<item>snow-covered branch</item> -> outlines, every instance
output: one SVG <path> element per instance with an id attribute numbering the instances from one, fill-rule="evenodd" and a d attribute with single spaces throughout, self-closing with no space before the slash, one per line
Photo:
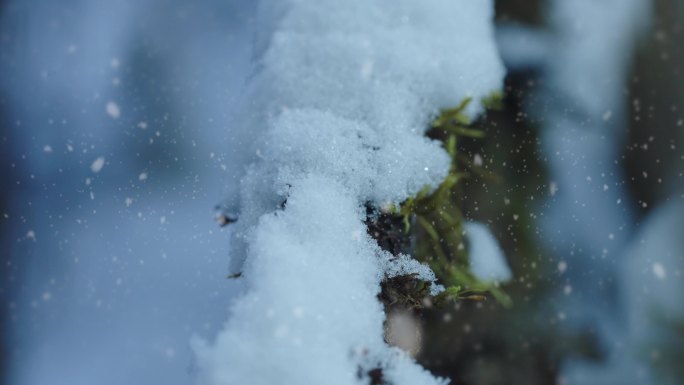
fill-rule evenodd
<path id="1" fill-rule="evenodd" d="M 437 187 L 449 172 L 450 158 L 437 142 L 424 137 L 424 131 L 439 111 L 469 97 L 479 101 L 500 87 L 504 72 L 494 44 L 492 24 L 493 6 L 490 0 L 370 1 L 263 1 L 258 28 L 265 33 L 256 40 L 261 51 L 240 122 L 235 142 L 247 167 L 232 202 L 240 217 L 233 227 L 232 269 L 246 279 L 247 292 L 234 303 L 230 320 L 213 344 L 194 341 L 202 384 L 340 384 L 369 383 L 368 371 L 381 367 L 384 381 L 395 384 L 443 384 L 383 339 L 384 310 L 377 298 L 382 278 L 398 271 L 412 271 L 426 276 L 425 267 L 408 258 L 389 265 L 376 241 L 367 234 L 365 205 L 382 206 L 401 203 L 427 185 Z M 472 118 L 482 109 L 481 103 L 471 103 L 465 113 Z"/>

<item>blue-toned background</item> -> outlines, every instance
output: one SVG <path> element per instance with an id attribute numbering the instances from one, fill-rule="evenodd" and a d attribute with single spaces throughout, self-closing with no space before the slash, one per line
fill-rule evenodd
<path id="1" fill-rule="evenodd" d="M 232 100 L 238 95 L 249 68 L 253 5 L 249 2 L 229 1 L 26 1 L 0 1 L 0 121 L 2 262 L 0 284 L 5 340 L 2 362 L 7 379 L 1 382 L 15 384 L 188 384 L 192 360 L 187 340 L 195 333 L 209 338 L 227 317 L 227 299 L 235 288 L 226 282 L 228 237 L 213 220 L 213 205 L 220 203 L 230 160 L 225 150 Z"/>

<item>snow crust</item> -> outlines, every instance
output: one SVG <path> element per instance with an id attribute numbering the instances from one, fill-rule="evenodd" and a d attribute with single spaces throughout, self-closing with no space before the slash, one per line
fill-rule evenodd
<path id="1" fill-rule="evenodd" d="M 456 105 L 468 95 L 477 101 L 500 88 L 504 72 L 494 44 L 492 25 L 492 1 L 453 0 L 405 1 L 262 1 L 256 44 L 260 55 L 244 98 L 243 113 L 237 120 L 231 157 L 245 168 L 228 206 L 240 214 L 233 231 L 231 262 L 232 272 L 242 272 L 248 291 L 233 304 L 230 319 L 214 343 L 194 340 L 200 384 L 346 384 L 369 383 L 368 370 L 382 367 L 385 380 L 395 385 L 443 384 L 446 380 L 433 377 L 405 353 L 388 346 L 383 339 L 384 312 L 377 298 L 382 278 L 411 272 L 431 281 L 435 276 L 427 267 L 406 256 L 391 259 L 365 231 L 365 205 L 398 204 L 427 185 L 436 187 L 448 173 L 450 159 L 438 143 L 425 138 L 424 130 L 440 109 Z M 475 101 L 466 112 L 472 117 L 480 111 L 483 106 Z"/>

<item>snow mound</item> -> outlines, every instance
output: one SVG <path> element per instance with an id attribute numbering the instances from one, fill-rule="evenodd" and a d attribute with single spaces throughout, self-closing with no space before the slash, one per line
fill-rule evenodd
<path id="1" fill-rule="evenodd" d="M 437 187 L 448 173 L 450 160 L 438 142 L 427 139 L 423 133 L 440 109 L 453 106 L 468 96 L 478 101 L 501 87 L 503 71 L 492 36 L 492 1 L 446 0 L 380 2 L 363 0 L 333 1 L 274 0 L 261 2 L 257 42 L 260 55 L 244 99 L 243 112 L 236 125 L 231 156 L 246 167 L 228 204 L 240 215 L 233 228 L 231 270 L 243 273 L 248 291 L 232 305 L 232 315 L 214 344 L 194 340 L 199 381 L 203 384 L 344 384 L 369 383 L 368 371 L 380 367 L 385 380 L 396 385 L 443 384 L 408 357 L 383 341 L 384 312 L 377 298 L 383 278 L 410 273 L 432 282 L 435 276 L 429 269 L 406 256 L 391 259 L 368 234 L 364 224 L 366 204 L 378 206 L 400 203 L 427 185 Z M 472 117 L 483 109 L 480 103 L 470 103 L 467 113 Z"/>

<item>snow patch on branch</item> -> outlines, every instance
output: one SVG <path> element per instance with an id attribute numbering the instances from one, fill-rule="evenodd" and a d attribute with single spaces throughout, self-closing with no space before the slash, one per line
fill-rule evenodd
<path id="1" fill-rule="evenodd" d="M 382 260 L 383 262 L 383 270 L 385 273 L 385 278 L 391 278 L 409 275 L 414 275 L 416 279 L 431 283 L 430 292 L 431 295 L 436 295 L 445 290 L 443 286 L 435 283 L 436 279 L 435 273 L 425 264 L 421 263 L 407 255 L 402 254 L 396 257 L 384 251 Z"/>
<path id="2" fill-rule="evenodd" d="M 494 236 L 488 228 L 483 224 L 476 222 L 466 222 L 464 225 L 465 231 L 468 241 L 470 269 L 477 279 L 482 281 L 503 283 L 512 280 L 512 273 L 509 267 L 503 252 Z"/>
<path id="3" fill-rule="evenodd" d="M 384 310 L 377 298 L 384 277 L 407 273 L 434 282 L 434 272 L 405 255 L 391 261 L 368 234 L 364 224 L 366 203 L 376 206 L 399 203 L 419 192 L 426 185 L 437 187 L 449 172 L 450 159 L 438 142 L 425 138 L 424 131 L 440 109 L 454 106 L 467 97 L 478 100 L 501 88 L 503 70 L 493 40 L 491 1 L 454 0 L 402 1 L 387 2 L 362 0 L 262 1 L 257 49 L 262 52 L 246 95 L 246 103 L 235 134 L 234 159 L 247 165 L 231 201 L 240 216 L 233 229 L 231 269 L 242 272 L 248 291 L 232 306 L 232 316 L 213 344 L 194 340 L 200 384 L 344 384 L 369 383 L 368 371 L 381 368 L 384 380 L 396 385 L 443 384 L 445 380 L 435 378 L 404 354 L 383 341 Z M 481 103 L 471 103 L 466 113 L 471 117 L 482 111 Z"/>

